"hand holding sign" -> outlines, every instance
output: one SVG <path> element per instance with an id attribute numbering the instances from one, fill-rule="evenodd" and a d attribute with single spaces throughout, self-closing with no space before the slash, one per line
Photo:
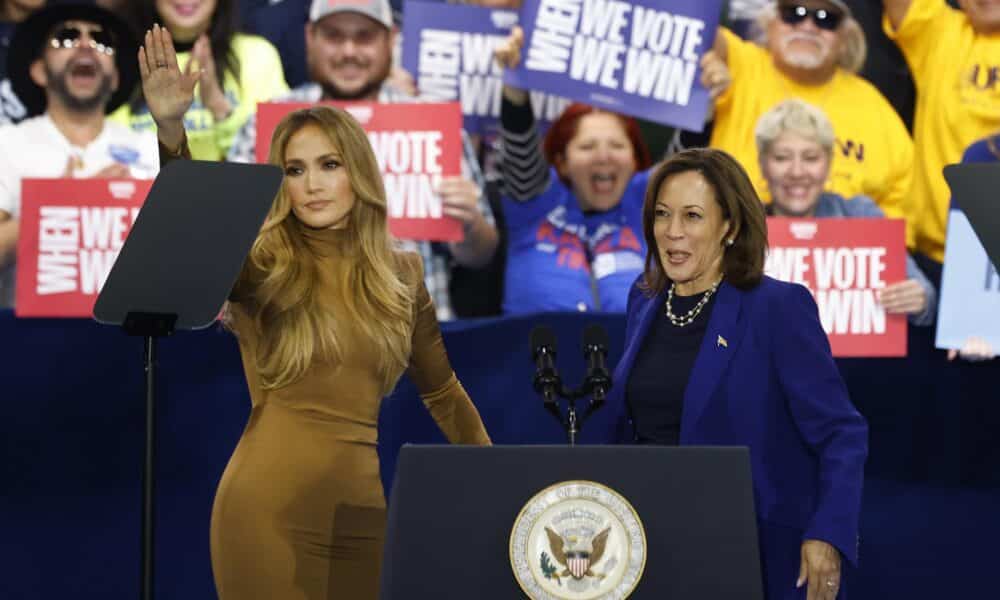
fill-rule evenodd
<path id="1" fill-rule="evenodd" d="M 502 43 L 498 45 L 494 51 L 494 59 L 503 70 L 515 69 L 521 62 L 524 37 L 523 30 L 518 26 L 514 26 L 508 38 Z M 503 95 L 511 102 L 517 105 L 521 105 L 528 101 L 528 93 L 505 82 L 503 86 Z"/>
<path id="2" fill-rule="evenodd" d="M 507 72 L 505 79 L 527 89 L 545 91 L 559 90 L 560 94 L 593 106 L 695 131 L 703 128 L 710 98 L 698 75 L 701 57 L 709 48 L 717 27 L 722 0 L 615 0 L 523 0 L 520 21 L 525 35 L 523 64 Z"/>
<path id="3" fill-rule="evenodd" d="M 963 346 L 960 350 L 948 349 L 948 360 L 951 361 L 958 357 L 971 362 L 979 362 L 996 358 L 995 352 L 991 345 L 985 340 L 978 337 L 970 337 L 965 342 Z"/>
<path id="4" fill-rule="evenodd" d="M 138 55 L 142 87 L 145 100 L 158 129 L 158 136 L 161 142 L 169 148 L 178 148 L 184 139 L 183 117 L 194 101 L 194 88 L 200 77 L 200 73 L 194 73 L 191 60 L 183 73 L 179 69 L 175 51 L 169 32 L 158 25 L 154 25 L 153 29 L 145 34 L 144 46 L 140 47 Z"/>
<path id="5" fill-rule="evenodd" d="M 462 222 L 464 230 L 468 231 L 479 221 L 484 219 L 478 207 L 480 192 L 479 187 L 472 181 L 463 177 L 448 177 L 442 179 L 437 188 L 437 192 L 440 196 L 442 201 L 443 213 Z"/>
<path id="6" fill-rule="evenodd" d="M 514 26 L 506 40 L 497 46 L 494 51 L 494 57 L 501 68 L 506 69 L 512 69 L 517 67 L 521 61 L 524 36 L 522 28 L 518 26 Z"/>
<path id="7" fill-rule="evenodd" d="M 710 98 L 714 100 L 726 90 L 732 82 L 732 78 L 727 64 L 715 50 L 709 50 L 702 58 L 699 64 L 702 71 L 700 81 L 703 86 L 708 89 Z"/>
<path id="8" fill-rule="evenodd" d="M 913 279 L 909 279 L 888 285 L 879 292 L 879 300 L 887 312 L 891 314 L 902 314 L 906 315 L 923 313 L 927 306 L 927 297 L 923 286 L 917 281 Z"/>

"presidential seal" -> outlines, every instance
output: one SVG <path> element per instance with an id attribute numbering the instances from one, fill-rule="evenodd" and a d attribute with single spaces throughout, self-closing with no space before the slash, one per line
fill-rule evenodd
<path id="1" fill-rule="evenodd" d="M 509 542 L 510 560 L 514 574 L 522 590 L 533 600 L 620 600 L 628 597 L 638 584 L 644 569 L 646 557 L 646 540 L 643 526 L 634 509 L 625 498 L 610 488 L 591 481 L 566 481 L 551 486 L 539 492 L 525 505 L 515 521 Z"/>

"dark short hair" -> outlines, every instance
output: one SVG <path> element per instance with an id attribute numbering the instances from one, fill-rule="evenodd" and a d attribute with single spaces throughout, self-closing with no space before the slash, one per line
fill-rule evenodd
<path id="1" fill-rule="evenodd" d="M 577 133 L 580 122 L 584 116 L 598 112 L 606 112 L 588 105 L 580 103 L 572 103 L 563 112 L 551 125 L 543 141 L 543 152 L 549 164 L 555 166 L 557 160 L 564 158 L 568 144 Z M 620 121 L 633 148 L 636 171 L 646 170 L 651 164 L 650 152 L 644 141 L 637 121 L 633 118 L 616 113 L 608 112 Z M 571 182 L 560 175 L 560 179 L 569 187 Z"/>
<path id="2" fill-rule="evenodd" d="M 648 293 L 655 295 L 667 288 L 669 280 L 661 264 L 654 229 L 655 207 L 660 191 L 668 178 L 685 172 L 696 171 L 708 182 L 714 192 L 713 196 L 720 207 L 724 218 L 731 223 L 725 239 L 733 239 L 734 244 L 725 248 L 722 264 L 723 277 L 729 284 L 742 289 L 752 288 L 761 282 L 767 246 L 767 227 L 763 205 L 742 166 L 727 152 L 710 148 L 694 148 L 677 153 L 657 167 L 650 177 L 646 192 L 642 211 L 643 229 L 648 250 L 641 287 Z"/>

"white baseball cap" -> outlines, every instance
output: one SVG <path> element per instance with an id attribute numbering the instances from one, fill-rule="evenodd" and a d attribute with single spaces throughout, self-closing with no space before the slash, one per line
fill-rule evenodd
<path id="1" fill-rule="evenodd" d="M 392 11 L 388 0 L 312 0 L 309 16 L 310 23 L 314 23 L 330 15 L 339 13 L 350 12 L 366 16 L 383 25 L 388 29 L 393 29 Z"/>

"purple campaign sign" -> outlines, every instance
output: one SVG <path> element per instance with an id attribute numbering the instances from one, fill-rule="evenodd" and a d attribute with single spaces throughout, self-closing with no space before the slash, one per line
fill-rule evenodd
<path id="1" fill-rule="evenodd" d="M 493 61 L 493 48 L 508 36 L 510 30 L 518 21 L 518 12 L 488 9 L 480 7 L 407 0 L 404 6 L 403 50 L 402 63 L 404 68 L 416 78 L 420 97 L 430 101 L 460 101 L 462 108 L 465 130 L 471 133 L 489 134 L 497 129 L 502 87 L 502 72 Z M 563 98 L 541 92 L 532 92 L 532 101 L 535 114 L 543 126 L 558 116 L 569 102 Z"/>
<path id="2" fill-rule="evenodd" d="M 718 25 L 722 0 L 525 0 L 520 13 L 525 36 L 521 65 L 506 74 L 506 81 L 521 88 L 557 93 L 591 105 L 694 131 L 702 131 L 710 100 L 708 92 L 699 82 L 698 60 L 711 47 Z"/>

